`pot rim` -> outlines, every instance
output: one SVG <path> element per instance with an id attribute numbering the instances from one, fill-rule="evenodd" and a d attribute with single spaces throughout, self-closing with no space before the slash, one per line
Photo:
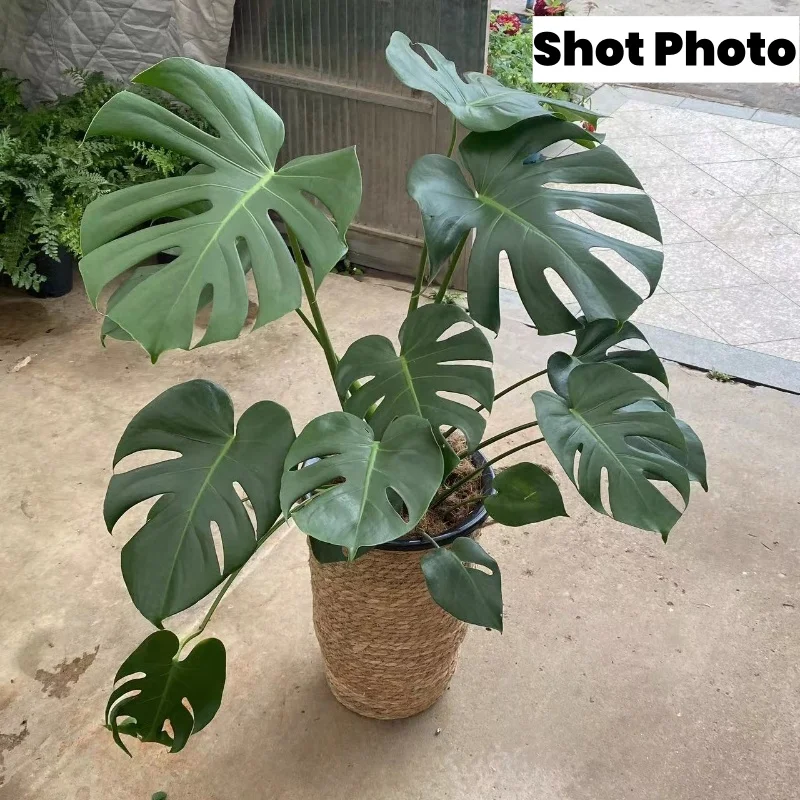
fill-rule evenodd
<path id="1" fill-rule="evenodd" d="M 488 516 L 488 512 L 482 502 L 477 508 L 454 528 L 432 537 L 439 546 L 444 546 L 450 544 L 458 538 L 472 534 L 483 524 Z M 408 539 L 398 539 L 378 545 L 373 549 L 398 552 L 412 552 L 433 549 L 434 545 L 427 539 L 421 537 Z M 494 494 L 493 481 L 495 474 L 494 469 L 489 465 L 482 474 L 482 490 L 485 495 Z M 471 462 L 477 467 L 484 465 L 487 460 L 480 451 L 476 451 L 470 458 Z"/>

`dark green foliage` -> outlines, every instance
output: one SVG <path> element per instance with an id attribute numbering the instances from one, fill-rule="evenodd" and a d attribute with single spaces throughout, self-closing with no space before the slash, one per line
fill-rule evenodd
<path id="1" fill-rule="evenodd" d="M 124 87 L 121 83 L 109 81 L 100 73 L 86 73 L 73 70 L 68 73 L 78 91 L 27 110 L 20 96 L 22 82 L 6 71 L 0 71 L 0 273 L 8 274 L 14 286 L 37 289 L 42 279 L 36 272 L 34 259 L 39 251 L 55 258 L 60 244 L 80 257 L 80 221 L 86 206 L 96 197 L 133 184 L 182 173 L 193 163 L 182 155 L 142 143 L 106 138 L 83 141 L 84 135 L 99 107 Z M 136 90 L 155 100 L 197 123 L 195 115 L 185 107 L 156 95 L 152 90 Z"/>

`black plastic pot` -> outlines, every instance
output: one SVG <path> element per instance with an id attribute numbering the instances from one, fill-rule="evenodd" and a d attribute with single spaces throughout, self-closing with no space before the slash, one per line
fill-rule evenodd
<path id="1" fill-rule="evenodd" d="M 59 247 L 58 259 L 53 259 L 43 253 L 39 253 L 35 259 L 37 272 L 45 277 L 38 290 L 29 289 L 28 293 L 34 297 L 47 298 L 54 298 L 63 296 L 69 293 L 73 287 L 73 274 L 76 263 L 74 255 L 64 247 Z"/>
<path id="2" fill-rule="evenodd" d="M 456 527 L 432 538 L 441 546 L 449 544 L 459 537 L 469 536 L 476 532 L 486 520 L 488 513 L 482 504 Z M 376 549 L 392 551 L 416 551 L 432 549 L 433 545 L 426 538 L 410 538 L 391 541 L 377 546 Z M 492 485 L 495 474 L 491 465 L 482 472 L 482 494 L 487 495 L 493 493 Z M 479 452 L 475 452 L 470 460 L 477 468 L 486 463 L 486 458 Z"/>

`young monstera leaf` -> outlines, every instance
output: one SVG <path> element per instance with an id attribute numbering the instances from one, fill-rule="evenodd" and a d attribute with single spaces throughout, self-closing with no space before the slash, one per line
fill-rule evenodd
<path id="1" fill-rule="evenodd" d="M 405 33 L 394 31 L 386 50 L 387 62 L 399 80 L 410 88 L 430 93 L 450 110 L 454 117 L 468 130 L 482 132 L 503 130 L 524 119 L 551 113 L 551 108 L 566 110 L 576 118 L 596 124 L 599 115 L 581 106 L 565 101 L 542 97 L 525 91 L 507 88 L 493 78 L 482 73 L 468 72 L 461 78 L 454 63 L 448 60 L 434 47 L 421 43 L 417 46 L 428 56 L 428 60 L 414 50 L 414 45 Z"/>
<path id="2" fill-rule="evenodd" d="M 561 352 L 553 353 L 548 361 L 547 369 L 550 382 L 555 391 L 561 395 L 566 397 L 568 376 L 572 369 L 582 363 L 595 363 L 604 362 L 617 364 L 634 373 L 651 376 L 668 387 L 668 379 L 663 365 L 657 355 L 649 346 L 647 350 L 629 349 L 614 349 L 624 342 L 637 341 L 648 344 L 647 339 L 636 326 L 627 321 L 621 323 L 616 320 L 601 319 L 587 324 L 586 319 L 580 319 L 581 326 L 576 329 L 576 345 L 571 355 Z"/>
<path id="3" fill-rule="evenodd" d="M 539 522 L 559 516 L 567 516 L 557 482 L 541 467 L 531 463 L 519 463 L 499 472 L 494 478 L 492 486 L 495 492 L 484 500 L 484 504 L 490 516 L 501 524 L 514 527 Z"/>
<path id="4" fill-rule="evenodd" d="M 473 539 L 461 536 L 451 546 L 437 548 L 422 558 L 421 567 L 432 598 L 442 608 L 456 618 L 469 623 L 494 629 L 502 632 L 503 624 L 502 613 L 503 607 L 500 571 L 496 561 Z M 475 564 L 484 567 L 487 571 L 476 569 Z"/>
<path id="5" fill-rule="evenodd" d="M 120 733 L 134 736 L 145 742 L 155 742 L 170 747 L 170 752 L 175 753 L 183 749 L 190 735 L 197 733 L 212 720 L 220 706 L 226 677 L 226 655 L 223 643 L 213 638 L 200 641 L 183 660 L 179 659 L 179 639 L 172 631 L 161 630 L 149 635 L 124 662 L 115 676 L 115 687 L 106 706 L 106 721 L 118 746 L 130 756 L 130 752 L 121 739 Z M 164 728 L 168 721 L 171 727 L 172 735 Z"/>
<path id="6" fill-rule="evenodd" d="M 281 491 L 281 501 L 285 516 L 291 515 L 300 530 L 321 541 L 347 548 L 350 561 L 355 558 L 360 547 L 377 545 L 398 538 L 411 531 L 422 517 L 440 484 L 443 474 L 442 454 L 428 422 L 418 416 L 402 416 L 388 425 L 379 440 L 364 420 L 346 412 L 331 412 L 312 420 L 299 435 L 287 455 Z M 407 509 L 408 521 L 404 519 L 393 506 L 388 493 L 389 489 L 399 496 Z M 292 504 L 318 490 L 318 494 L 292 511 Z M 313 463 L 294 469 L 310 459 L 320 459 Z"/>
<path id="7" fill-rule="evenodd" d="M 129 187 L 97 199 L 86 209 L 81 228 L 82 259 L 81 269 L 89 297 L 95 305 L 102 288 L 125 272 L 164 251 L 177 251 L 177 258 L 145 275 L 139 273 L 133 289 L 122 283 L 106 312 L 110 320 L 144 347 L 154 360 L 167 349 L 190 348 L 196 314 L 205 288 L 210 285 L 213 302 L 208 325 L 200 345 L 237 337 L 249 311 L 244 261 L 251 266 L 260 301 L 255 328 L 300 307 L 301 285 L 298 270 L 270 214 L 275 211 L 297 235 L 309 260 L 317 284 L 346 252 L 345 233 L 359 206 L 362 182 L 354 148 L 295 159 L 279 169 L 275 163 L 285 137 L 280 117 L 234 73 L 185 58 L 169 58 L 140 73 L 133 81 L 166 91 L 201 115 L 216 133 L 206 133 L 156 103 L 129 92 L 119 92 L 100 109 L 86 135 L 113 136 L 146 141 L 182 154 L 202 165 L 187 174 Z M 317 197 L 332 213 L 333 221 L 305 195 Z"/>
<path id="8" fill-rule="evenodd" d="M 485 427 L 485 418 L 470 405 L 442 396 L 444 392 L 464 396 L 491 410 L 494 392 L 493 376 L 490 368 L 465 362 L 492 362 L 492 350 L 486 338 L 463 310 L 453 305 L 433 304 L 416 309 L 405 320 L 399 332 L 400 354 L 396 353 L 394 346 L 386 337 L 375 335 L 363 337 L 352 344 L 339 363 L 336 374 L 337 389 L 342 399 L 356 380 L 371 379 L 345 401 L 344 410 L 367 420 L 377 437 L 381 437 L 392 420 L 402 415 L 416 415 L 428 419 L 435 431 L 444 425 L 462 430 L 471 449 L 478 445 Z M 448 330 L 459 323 L 469 324 L 469 329 L 447 336 Z"/>
<path id="9" fill-rule="evenodd" d="M 114 466 L 131 454 L 154 449 L 180 453 L 180 457 L 136 468 L 111 477 L 103 510 L 109 532 L 125 512 L 144 500 L 159 496 L 144 525 L 122 548 L 122 572 L 127 587 L 138 611 L 158 626 L 165 618 L 191 606 L 247 561 L 264 535 L 280 515 L 279 492 L 284 460 L 295 435 L 289 414 L 281 405 L 266 401 L 256 403 L 243 413 L 234 429 L 234 411 L 230 397 L 223 389 L 208 381 L 194 380 L 168 389 L 139 412 L 128 425 L 115 451 Z M 255 529 L 234 484 L 241 485 L 256 515 Z M 220 566 L 211 529 L 212 522 L 218 526 L 223 554 Z"/>
<path id="10" fill-rule="evenodd" d="M 640 231 L 660 241 L 660 227 L 651 201 L 645 194 L 617 194 L 568 190 L 564 184 L 612 184 L 641 189 L 635 175 L 614 152 L 605 146 L 534 163 L 524 163 L 527 157 L 558 141 L 579 139 L 584 133 L 578 126 L 547 115 L 518 123 L 504 132 L 468 135 L 459 146 L 460 156 L 473 181 L 471 186 L 455 161 L 438 155 L 423 155 L 408 173 L 408 191 L 420 207 L 432 264 L 437 266 L 450 256 L 466 233 L 476 230 L 468 266 L 468 302 L 471 316 L 482 325 L 498 332 L 500 324 L 499 297 L 499 266 L 501 252 L 506 251 L 519 297 L 540 334 L 561 333 L 578 327 L 579 322 L 551 288 L 544 271 L 551 268 L 566 283 L 589 321 L 604 318 L 627 320 L 643 299 L 590 250 L 610 247 L 642 273 L 654 291 L 660 276 L 663 257 L 659 251 L 629 243 L 569 221 L 556 212 L 583 210 Z"/>
<path id="11" fill-rule="evenodd" d="M 661 409 L 659 393 L 642 379 L 614 363 L 577 365 L 568 376 L 566 397 L 542 391 L 534 393 L 533 398 L 540 427 L 548 444 L 585 500 L 598 512 L 609 513 L 616 520 L 647 530 L 659 532 L 664 540 L 682 512 L 667 499 L 650 480 L 665 481 L 674 487 L 686 503 L 689 497 L 689 478 L 686 467 L 687 449 L 684 435 L 669 411 Z M 607 472 L 609 510 L 604 509 L 601 496 L 602 472 Z M 667 446 L 657 448 L 638 442 L 639 437 Z"/>

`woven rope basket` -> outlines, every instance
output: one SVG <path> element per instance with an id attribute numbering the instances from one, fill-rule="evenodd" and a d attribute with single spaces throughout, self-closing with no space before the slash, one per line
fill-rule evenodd
<path id="1" fill-rule="evenodd" d="M 314 625 L 325 663 L 326 678 L 333 694 L 345 707 L 363 716 L 379 719 L 396 719 L 409 717 L 424 711 L 436 702 L 446 690 L 456 668 L 459 649 L 466 633 L 466 624 L 447 614 L 430 598 L 419 562 L 426 551 L 398 551 L 374 550 L 352 563 L 321 564 L 310 554 Z"/>

